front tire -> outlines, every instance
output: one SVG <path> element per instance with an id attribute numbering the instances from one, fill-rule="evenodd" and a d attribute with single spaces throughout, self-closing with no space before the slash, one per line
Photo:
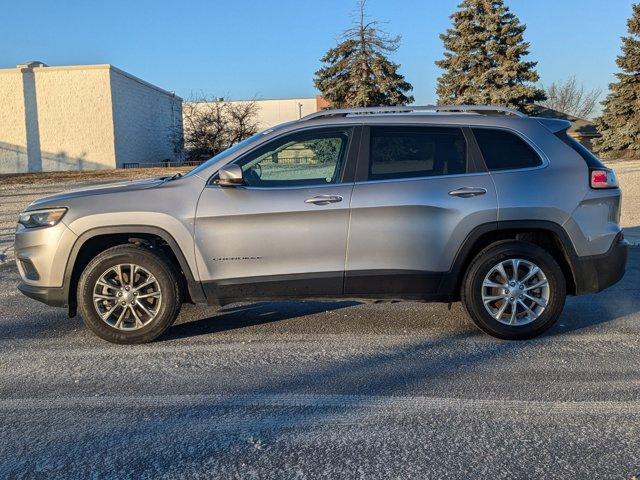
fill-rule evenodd
<path id="1" fill-rule="evenodd" d="M 136 344 L 150 342 L 162 334 L 176 319 L 181 306 L 180 289 L 177 275 L 170 261 L 140 246 L 128 244 L 110 248 L 101 253 L 90 262 L 84 270 L 79 280 L 77 294 L 79 311 L 86 326 L 102 339 L 119 344 Z"/>
<path id="2" fill-rule="evenodd" d="M 483 331 L 501 339 L 519 340 L 532 338 L 541 334 L 553 326 L 563 310 L 566 294 L 566 282 L 561 268 L 549 253 L 537 245 L 526 242 L 509 240 L 491 245 L 480 252 L 469 266 L 463 281 L 461 296 L 464 307 L 475 324 Z"/>

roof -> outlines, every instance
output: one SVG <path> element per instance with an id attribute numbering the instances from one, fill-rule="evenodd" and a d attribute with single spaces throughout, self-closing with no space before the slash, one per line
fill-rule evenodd
<path id="1" fill-rule="evenodd" d="M 364 116 L 379 115 L 422 114 L 429 113 L 433 114 L 452 113 L 482 114 L 487 115 L 510 115 L 523 118 L 525 114 L 517 110 L 501 106 L 485 105 L 427 105 L 423 106 L 394 106 L 354 108 L 322 110 L 303 117 L 300 121 L 306 121 L 319 118 Z"/>
<path id="2" fill-rule="evenodd" d="M 177 100 L 183 100 L 174 93 L 163 89 L 153 84 L 139 78 L 110 64 L 66 65 L 68 66 L 51 66 L 39 61 L 30 61 L 11 68 L 0 68 L 0 74 L 18 74 L 25 70 L 33 70 L 39 72 L 69 71 L 76 70 L 87 70 L 106 69 L 118 74 L 147 87 L 169 96 L 175 97 Z"/>

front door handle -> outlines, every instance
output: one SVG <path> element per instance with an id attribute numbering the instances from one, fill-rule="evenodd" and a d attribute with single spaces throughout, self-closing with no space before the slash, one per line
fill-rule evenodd
<path id="1" fill-rule="evenodd" d="M 471 187 L 463 187 L 449 192 L 449 195 L 463 198 L 467 198 L 486 194 L 487 190 L 483 188 Z"/>
<path id="2" fill-rule="evenodd" d="M 341 202 L 343 199 L 343 197 L 339 195 L 318 195 L 305 199 L 305 203 L 309 204 L 320 205 L 328 205 L 326 204 Z"/>

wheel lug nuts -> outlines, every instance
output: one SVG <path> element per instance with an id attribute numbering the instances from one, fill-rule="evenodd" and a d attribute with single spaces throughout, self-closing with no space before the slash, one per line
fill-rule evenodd
<path id="1" fill-rule="evenodd" d="M 126 302 L 124 301 L 122 301 L 121 304 L 121 305 L 125 306 L 123 305 L 126 305 Z"/>

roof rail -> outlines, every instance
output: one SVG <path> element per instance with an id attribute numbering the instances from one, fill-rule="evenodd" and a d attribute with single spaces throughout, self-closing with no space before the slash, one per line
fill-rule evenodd
<path id="1" fill-rule="evenodd" d="M 376 107 L 368 107 L 341 109 L 336 109 L 322 110 L 308 115 L 299 119 L 302 121 L 326 117 L 358 115 L 393 114 L 421 112 L 427 111 L 436 112 L 465 112 L 474 113 L 487 112 L 502 113 L 519 117 L 527 117 L 527 115 L 517 110 L 501 106 L 483 105 L 428 105 L 424 106 L 398 106 Z"/>

